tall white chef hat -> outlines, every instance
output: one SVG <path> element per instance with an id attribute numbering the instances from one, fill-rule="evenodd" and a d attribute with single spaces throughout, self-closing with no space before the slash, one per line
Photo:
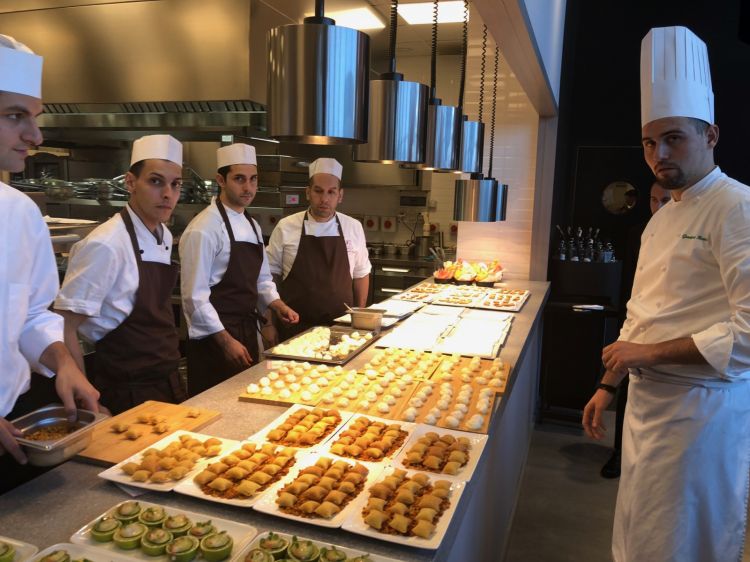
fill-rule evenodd
<path id="1" fill-rule="evenodd" d="M 139 161 L 147 159 L 159 159 L 171 161 L 182 167 L 182 160 L 183 148 L 181 143 L 171 135 L 161 134 L 159 135 L 150 135 L 144 136 L 134 141 L 132 149 L 131 160 L 131 166 Z"/>
<path id="2" fill-rule="evenodd" d="M 309 165 L 309 178 L 316 174 L 321 173 L 331 174 L 341 180 L 343 168 L 341 164 L 336 159 L 330 158 L 319 158 Z"/>
<path id="3" fill-rule="evenodd" d="M 217 149 L 217 169 L 237 164 L 248 164 L 257 166 L 256 150 L 253 146 L 240 143 L 237 143 L 221 147 Z"/>
<path id="4" fill-rule="evenodd" d="M 652 121 L 666 117 L 688 117 L 695 118 L 714 124 L 714 96 L 712 90 L 707 48 L 704 42 L 688 29 L 680 26 L 651 29 L 641 42 L 641 121 L 643 126 Z"/>
<path id="5" fill-rule="evenodd" d="M 43 58 L 35 54 L 28 47 L 9 36 L 0 34 L 0 91 L 22 94 L 41 99 L 42 66 Z"/>

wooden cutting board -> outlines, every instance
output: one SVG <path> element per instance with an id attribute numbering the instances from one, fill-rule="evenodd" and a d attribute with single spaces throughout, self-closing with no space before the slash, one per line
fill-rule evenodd
<path id="1" fill-rule="evenodd" d="M 205 409 L 155 401 L 147 401 L 142 404 L 100 423 L 94 428 L 91 444 L 78 454 L 77 458 L 104 465 L 112 465 L 118 463 L 179 429 L 197 431 L 220 417 L 222 413 Z M 159 416 L 165 418 L 169 428 L 167 432 L 161 434 L 154 432 L 152 424 L 139 422 L 139 416 Z M 112 428 L 115 423 L 124 423 L 135 429 L 142 430 L 142 435 L 136 439 L 128 439 L 124 433 L 115 433 Z M 196 417 L 187 416 L 189 412 L 197 414 Z"/>

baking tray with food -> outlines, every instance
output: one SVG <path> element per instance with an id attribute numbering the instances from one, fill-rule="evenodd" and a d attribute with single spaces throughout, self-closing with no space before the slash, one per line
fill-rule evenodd
<path id="1" fill-rule="evenodd" d="M 100 473 L 98 477 L 114 482 L 160 492 L 172 491 L 182 480 L 237 445 L 237 441 L 229 440 L 192 432 L 180 430 Z"/>
<path id="2" fill-rule="evenodd" d="M 416 424 L 407 442 L 397 454 L 393 460 L 393 466 L 399 468 L 423 471 L 437 474 L 445 478 L 463 481 L 470 481 L 487 442 L 487 436 L 421 424 Z"/>
<path id="3" fill-rule="evenodd" d="M 393 374 L 388 373 L 383 377 L 370 378 L 364 375 L 354 375 L 350 373 L 332 385 L 322 397 L 318 405 L 325 408 L 333 407 L 345 409 L 352 413 L 393 418 L 402 408 L 416 388 L 418 380 L 397 379 Z"/>
<path id="4" fill-rule="evenodd" d="M 273 360 L 268 362 L 269 372 L 255 383 L 250 383 L 238 399 L 248 401 L 277 405 L 301 404 L 311 406 L 317 405 L 320 401 L 322 396 L 348 372 L 338 365 L 333 367 L 325 364 L 311 364 L 307 362 Z"/>
<path id="5" fill-rule="evenodd" d="M 342 365 L 363 351 L 378 338 L 378 334 L 364 330 L 358 330 L 350 327 L 338 326 L 331 327 L 313 327 L 292 338 L 263 352 L 266 357 Z"/>
<path id="6" fill-rule="evenodd" d="M 27 457 L 30 464 L 37 466 L 52 466 L 67 460 L 85 448 L 91 441 L 93 431 L 96 425 L 108 418 L 106 415 L 81 409 L 76 412 L 77 417 L 75 421 L 69 421 L 67 412 L 63 406 L 58 404 L 52 404 L 33 411 L 10 422 L 24 435 L 16 438 Z"/>
<path id="7" fill-rule="evenodd" d="M 446 355 L 432 376 L 432 380 L 438 383 L 446 382 L 459 383 L 472 383 L 494 389 L 496 393 L 503 394 L 511 366 L 505 363 L 500 357 L 489 359 L 478 356 L 466 357 L 456 354 Z"/>
<path id="8" fill-rule="evenodd" d="M 377 477 L 382 467 L 369 463 L 365 463 L 318 454 L 310 454 L 301 461 L 288 476 L 268 490 L 254 506 L 257 511 L 322 527 L 337 528 L 341 526 L 352 503 Z"/>
<path id="9" fill-rule="evenodd" d="M 248 437 L 247 441 L 260 442 L 265 442 L 298 448 L 309 451 L 317 448 L 324 443 L 350 418 L 352 414 L 331 408 L 311 407 L 299 405 L 293 405 L 272 422 L 254 434 Z"/>
<path id="10" fill-rule="evenodd" d="M 435 426 L 487 434 L 497 393 L 494 389 L 471 383 L 451 382 L 445 381 L 441 383 L 432 380 L 420 383 L 410 398 L 408 403 L 397 417 L 404 421 L 422 423 Z"/>
<path id="11" fill-rule="evenodd" d="M 275 560 L 299 560 L 303 561 L 316 560 L 323 562 L 400 562 L 395 559 L 365 552 L 359 550 L 313 540 L 302 536 L 285 534 L 280 532 L 269 531 L 260 535 L 239 553 L 238 559 L 247 562 L 275 562 Z"/>
<path id="12" fill-rule="evenodd" d="M 0 561 L 5 562 L 24 562 L 32 557 L 37 553 L 38 549 L 37 547 L 28 543 L 7 537 L 0 536 Z"/>
<path id="13" fill-rule="evenodd" d="M 444 479 L 437 475 L 391 467 L 384 470 L 374 484 L 370 485 L 352 506 L 342 528 L 347 531 L 385 541 L 412 547 L 434 550 L 439 547 L 454 514 L 466 483 Z"/>
<path id="14" fill-rule="evenodd" d="M 476 300 L 473 305 L 474 308 L 490 310 L 517 312 L 521 310 L 523 306 L 530 296 L 530 291 L 521 289 L 493 288 L 495 289 L 488 289 L 484 296 Z"/>
<path id="15" fill-rule="evenodd" d="M 188 562 L 194 558 L 212 562 L 234 558 L 243 547 L 256 536 L 257 530 L 252 526 L 183 509 L 176 509 L 152 503 L 129 500 L 116 505 L 87 523 L 71 536 L 72 543 L 98 549 L 109 555 L 121 555 L 131 559 L 148 560 L 154 562 Z"/>
<path id="16" fill-rule="evenodd" d="M 430 351 L 416 350 L 393 347 L 378 349 L 372 357 L 358 370 L 369 377 L 384 376 L 391 372 L 396 378 L 412 377 L 406 381 L 417 380 L 425 380 L 429 379 L 443 358 L 442 354 Z"/>
<path id="17" fill-rule="evenodd" d="M 291 447 L 249 441 L 237 444 L 229 453 L 212 463 L 205 466 L 202 471 L 193 473 L 190 478 L 183 481 L 174 490 L 175 492 L 215 502 L 244 507 L 251 507 L 260 497 L 264 491 L 286 476 L 299 458 L 303 457 L 306 453 Z"/>

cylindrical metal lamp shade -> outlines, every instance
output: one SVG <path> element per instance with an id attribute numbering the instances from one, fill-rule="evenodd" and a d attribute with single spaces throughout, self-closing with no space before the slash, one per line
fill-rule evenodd
<path id="1" fill-rule="evenodd" d="M 462 114 L 460 107 L 429 104 L 427 110 L 427 126 L 425 160 L 422 169 L 441 171 L 458 171 Z"/>
<path id="2" fill-rule="evenodd" d="M 495 222 L 497 218 L 498 184 L 494 178 L 480 180 L 476 179 L 462 180 L 456 180 L 455 185 L 454 208 L 453 219 L 459 221 L 482 222 Z"/>
<path id="3" fill-rule="evenodd" d="M 484 124 L 480 122 L 465 120 L 462 124 L 460 161 L 459 168 L 461 172 L 468 173 L 481 173 L 481 156 L 483 152 Z"/>
<path id="4" fill-rule="evenodd" d="M 496 204 L 495 221 L 502 221 L 506 220 L 508 191 L 509 187 L 507 184 L 499 184 L 497 192 Z"/>
<path id="5" fill-rule="evenodd" d="M 366 162 L 399 163 L 423 163 L 425 155 L 425 133 L 427 114 L 428 87 L 420 83 L 400 80 L 371 80 L 370 85 L 369 101 L 368 138 L 367 142 L 354 147 L 354 160 Z"/>
<path id="6" fill-rule="evenodd" d="M 368 81 L 369 77 L 369 36 L 357 30 L 333 25 L 306 23 L 297 25 L 285 25 L 271 29 L 269 33 L 268 100 L 269 135 L 278 140 L 311 144 L 351 144 L 367 142 Z"/>

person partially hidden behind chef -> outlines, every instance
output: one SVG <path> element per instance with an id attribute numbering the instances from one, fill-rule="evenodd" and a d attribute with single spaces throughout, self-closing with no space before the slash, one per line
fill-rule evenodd
<path id="1" fill-rule="evenodd" d="M 281 299 L 300 314 L 299 324 L 279 326 L 280 339 L 286 339 L 313 326 L 327 325 L 346 311 L 346 305 L 362 307 L 366 305 L 371 267 L 362 225 L 356 220 L 335 210 L 343 198 L 344 191 L 341 185 L 342 165 L 333 158 L 319 158 L 309 166 L 309 182 L 306 193 L 309 204 L 308 210 L 288 216 L 281 220 L 272 232 L 267 249 L 271 273 L 276 277 Z"/>
<path id="2" fill-rule="evenodd" d="M 65 342 L 82 369 L 84 365 L 78 335 L 95 344 L 92 372 L 87 373 L 101 394 L 101 403 L 116 414 L 150 399 L 178 403 L 186 398 L 178 379 L 179 348 L 171 297 L 178 275 L 178 266 L 171 261 L 172 235 L 164 224 L 170 217 L 180 195 L 182 180 L 182 144 L 169 135 L 148 135 L 135 141 L 132 149 L 131 166 L 124 181 L 130 194 L 129 203 L 119 212 L 72 247 L 65 279 L 54 306 L 65 317 Z"/>
<path id="3" fill-rule="evenodd" d="M 258 331 L 260 315 L 257 308 L 273 310 L 282 322 L 297 323 L 299 316 L 280 299 L 271 275 L 259 225 L 246 211 L 257 191 L 258 174 L 256 152 L 251 145 L 238 143 L 218 148 L 217 153 L 217 181 L 221 190 L 219 196 L 190 222 L 180 239 L 179 249 L 181 266 L 181 295 L 190 337 L 188 344 L 188 388 L 190 395 L 194 395 L 227 379 L 259 361 Z"/>
<path id="4" fill-rule="evenodd" d="M 750 188 L 726 176 L 714 163 L 713 151 L 718 141 L 706 44 L 685 27 L 653 28 L 643 40 L 641 54 L 641 94 L 642 144 L 645 158 L 659 183 L 671 193 L 673 200 L 652 217 L 644 232 L 627 317 L 617 341 L 602 350 L 606 370 L 600 386 L 584 410 L 583 427 L 589 436 L 600 440 L 606 431 L 600 416 L 612 400 L 614 388 L 629 374 L 629 392 L 623 432 L 621 475 L 614 520 L 612 551 L 616 562 L 657 561 L 712 562 L 740 560 L 745 537 L 750 460 Z"/>
<path id="5" fill-rule="evenodd" d="M 57 268 L 47 227 L 38 208 L 30 198 L 0 181 L 0 235 L 4 243 L 0 259 L 0 362 L 2 382 L 0 391 L 0 494 L 37 474 L 34 470 L 24 466 L 26 458 L 15 439 L 23 434 L 8 421 L 53 402 L 62 401 L 71 420 L 76 420 L 76 404 L 93 411 L 98 411 L 98 393 L 78 367 L 63 343 L 63 319 L 48 309 L 59 289 Z M 12 173 L 23 172 L 28 150 L 42 144 L 42 136 L 35 119 L 42 111 L 41 93 L 42 57 L 35 55 L 28 47 L 8 36 L 0 36 L 0 169 Z"/>

